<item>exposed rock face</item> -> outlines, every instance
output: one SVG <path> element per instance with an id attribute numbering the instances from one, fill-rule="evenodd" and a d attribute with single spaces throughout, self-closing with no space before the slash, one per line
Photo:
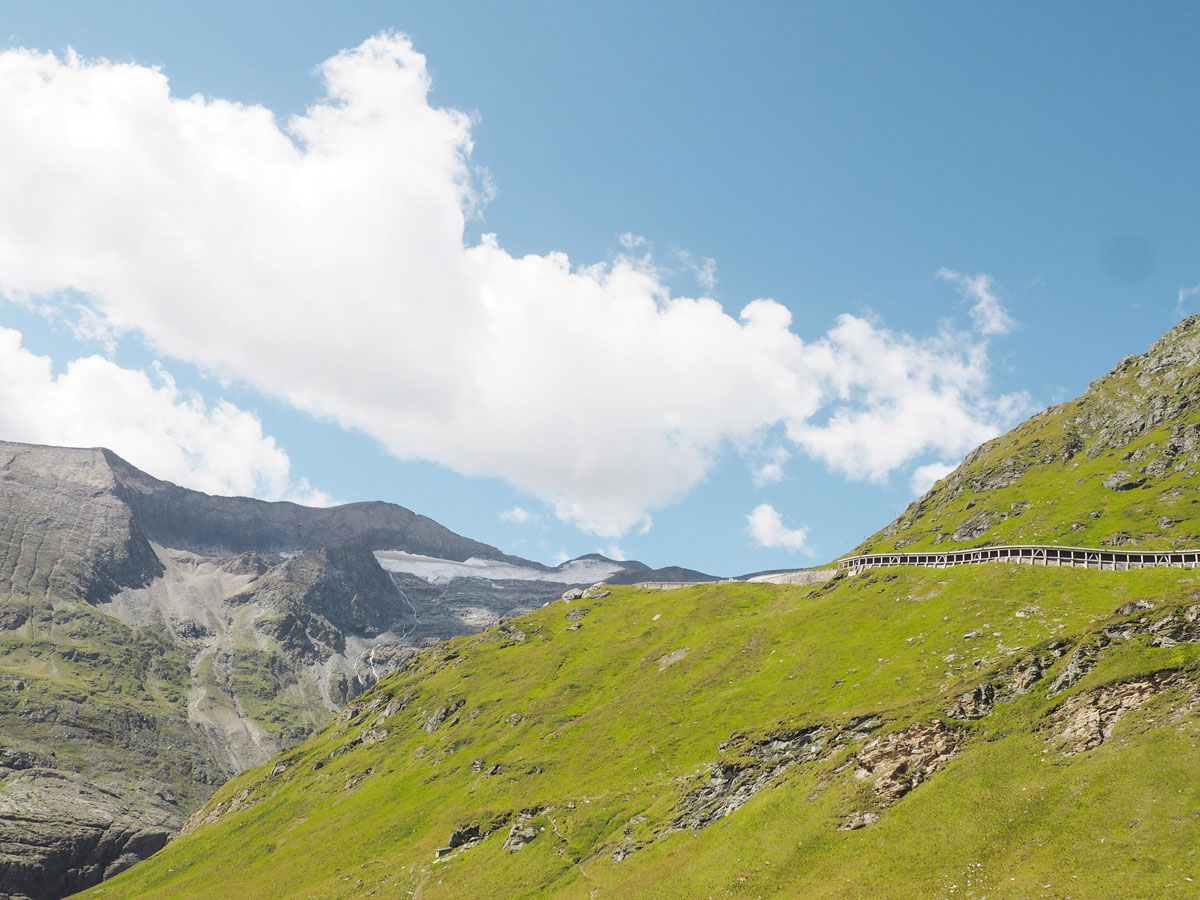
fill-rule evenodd
<path id="1" fill-rule="evenodd" d="M 444 584 L 426 582 L 415 576 L 398 573 L 390 573 L 402 593 L 417 611 L 409 639 L 413 645 L 424 645 L 459 635 L 476 633 L 505 619 L 512 618 L 559 598 L 565 585 L 558 582 L 486 579 L 482 578 L 455 578 Z"/>
<path id="2" fill-rule="evenodd" d="M 247 498 L 215 497 L 155 479 L 106 450 L 64 452 L 101 453 L 113 473 L 113 492 L 132 512 L 148 538 L 158 544 L 207 556 L 233 556 L 251 551 L 263 554 L 351 545 L 376 549 L 406 548 L 409 552 L 460 561 L 471 557 L 514 561 L 530 566 L 528 561 L 506 555 L 493 547 L 459 536 L 430 519 L 399 506 L 380 502 L 355 503 L 331 508 L 312 508 L 286 502 L 271 503 Z"/>
<path id="3" fill-rule="evenodd" d="M 991 712 L 996 696 L 994 687 L 988 682 L 974 689 L 959 696 L 953 706 L 946 713 L 951 718 L 961 720 L 972 720 L 985 717 Z"/>
<path id="4" fill-rule="evenodd" d="M 4 896 L 48 900 L 79 891 L 119 872 L 161 848 L 179 825 L 179 811 L 156 797 L 130 797 L 126 791 L 107 790 L 82 777 L 51 769 L 32 768 L 7 775 L 0 784 L 0 882 Z"/>
<path id="5" fill-rule="evenodd" d="M 701 582 L 714 580 L 712 576 L 690 569 L 674 566 L 653 569 L 640 563 L 627 564 L 627 570 L 610 576 L 606 579 L 610 584 L 627 585 L 643 582 Z"/>
<path id="6" fill-rule="evenodd" d="M 1128 471 L 1122 470 L 1113 473 L 1105 478 L 1102 483 L 1103 487 L 1115 491 L 1123 491 L 1135 489 L 1142 486 L 1148 482 L 1150 478 L 1144 477 L 1134 477 Z"/>
<path id="7" fill-rule="evenodd" d="M 867 810 L 853 813 L 845 819 L 839 826 L 839 830 L 857 830 L 873 824 L 879 820 L 879 814 L 873 811 Z"/>
<path id="8" fill-rule="evenodd" d="M 233 604 L 253 603 L 277 613 L 257 620 L 256 627 L 271 634 L 293 653 L 306 658 L 327 660 L 335 653 L 344 653 L 347 633 L 370 638 L 392 629 L 412 630 L 416 612 L 390 577 L 380 567 L 369 549 L 342 547 L 307 551 L 266 572 L 244 593 L 230 599 Z"/>
<path id="9" fill-rule="evenodd" d="M 783 771 L 798 761 L 817 760 L 835 731 L 827 726 L 813 726 L 792 732 L 777 734 L 763 743 L 746 747 L 746 757 L 737 761 L 720 763 L 713 767 L 706 784 L 682 802 L 680 815 L 673 824 L 675 828 L 700 829 L 738 809 Z"/>
<path id="10" fill-rule="evenodd" d="M 815 761 L 849 742 L 859 740 L 881 725 L 883 720 L 869 716 L 854 719 L 842 726 L 816 725 L 778 733 L 756 741 L 738 735 L 720 746 L 722 753 L 730 758 L 711 767 L 707 782 L 682 800 L 673 829 L 700 829 L 737 810 L 793 764 Z"/>
<path id="11" fill-rule="evenodd" d="M 1149 600 L 1138 600 L 1125 603 L 1113 613 L 1118 616 L 1139 616 L 1128 621 L 1110 625 L 1077 645 L 1069 654 L 1064 665 L 1047 688 L 1047 697 L 1053 697 L 1077 686 L 1096 665 L 1104 651 L 1115 644 L 1148 635 L 1152 647 L 1165 648 L 1180 643 L 1200 643 L 1200 603 L 1152 619 L 1144 614 L 1155 607 Z M 990 714 L 996 702 L 1009 702 L 1028 691 L 1066 652 L 1069 645 L 1063 641 L 1057 641 L 1016 664 L 991 681 L 986 682 L 959 696 L 945 711 L 952 719 L 969 720 L 983 718 Z"/>
<path id="12" fill-rule="evenodd" d="M 1175 611 L 1148 623 L 1138 631 L 1151 635 L 1151 646 L 1163 648 L 1179 643 L 1200 643 L 1200 604 L 1190 606 L 1181 611 Z"/>
<path id="13" fill-rule="evenodd" d="M 879 809 L 890 804 L 948 763 L 958 751 L 965 738 L 965 731 L 941 722 L 921 723 L 867 740 L 884 722 L 876 716 L 862 716 L 841 724 L 817 724 L 755 738 L 738 734 L 720 746 L 721 760 L 709 768 L 705 782 L 682 796 L 671 825 L 655 833 L 638 836 L 635 827 L 646 819 L 636 815 L 626 826 L 624 838 L 612 853 L 612 861 L 620 863 L 646 843 L 678 830 L 700 830 L 735 812 L 765 788 L 778 783 L 785 772 L 797 765 L 828 762 L 847 747 L 867 741 L 852 757 L 856 778 L 872 778 L 872 788 L 878 799 L 878 808 L 853 813 L 839 826 L 847 831 L 872 825 L 879 817 Z"/>
<path id="14" fill-rule="evenodd" d="M 1084 692 L 1071 697 L 1049 715 L 1047 725 L 1053 732 L 1050 742 L 1056 746 L 1065 757 L 1093 750 L 1110 738 L 1117 722 L 1127 712 L 1141 706 L 1157 694 L 1171 688 L 1181 688 L 1188 694 L 1188 702 L 1194 705 L 1200 698 L 1200 686 L 1176 672 L 1162 672 Z"/>
<path id="15" fill-rule="evenodd" d="M 450 718 L 464 705 L 465 701 L 459 700 L 437 708 L 430 713 L 422 725 L 423 730 L 428 734 L 432 735 L 444 724 L 450 719 L 452 724 L 458 720 Z"/>
<path id="16" fill-rule="evenodd" d="M 163 574 L 160 566 L 131 510 L 115 495 L 116 479 L 102 451 L 38 448 L 0 442 L 0 591 L 17 595 L 70 597 L 98 603 L 125 586 L 139 586 Z"/>
<path id="17" fill-rule="evenodd" d="M 1072 695 L 1048 715 L 1045 727 L 1054 733 L 1050 740 L 1066 757 L 1094 749 L 1110 737 L 1114 726 L 1126 711 L 1137 708 L 1162 691 L 1176 687 L 1184 691 L 1188 710 L 1200 703 L 1200 684 L 1172 670 L 1109 685 Z M 1200 603 L 1172 611 L 1153 619 L 1144 614 L 1154 609 L 1154 604 L 1146 599 L 1124 603 L 1113 615 L 1137 617 L 1108 626 L 1080 643 L 1071 652 L 1045 694 L 1050 698 L 1076 687 L 1096 665 L 1107 648 L 1138 637 L 1149 637 L 1151 647 L 1166 648 L 1179 643 L 1200 643 Z M 1064 655 L 1069 644 L 1059 640 L 1008 669 L 996 678 L 960 695 L 947 709 L 947 716 L 964 721 L 989 716 L 996 702 L 1008 702 L 1025 693 Z"/>
<path id="18" fill-rule="evenodd" d="M 963 739 L 963 733 L 949 728 L 942 722 L 935 720 L 929 723 L 916 723 L 903 730 L 889 733 L 871 740 L 856 754 L 855 777 L 869 781 L 875 794 L 886 803 L 893 802 L 907 793 L 949 762 L 957 752 Z"/>
<path id="19" fill-rule="evenodd" d="M 927 723 L 915 723 L 902 730 L 887 733 L 868 741 L 855 755 L 855 778 L 869 783 L 877 800 L 875 808 L 853 812 L 839 826 L 840 830 L 856 830 L 873 824 L 879 817 L 879 810 L 891 805 L 946 765 L 958 753 L 965 738 L 965 732 L 958 728 L 950 728 L 937 719 Z"/>
<path id="20" fill-rule="evenodd" d="M 1179 643 L 1200 643 L 1200 603 L 1151 620 L 1146 616 L 1124 623 L 1110 625 L 1091 639 L 1080 644 L 1069 656 L 1066 664 L 1048 690 L 1048 696 L 1053 696 L 1075 686 L 1094 668 L 1100 654 L 1112 644 L 1129 640 L 1140 635 L 1149 635 L 1151 646 L 1160 648 L 1169 647 Z M 1123 605 L 1116 613 L 1126 615 L 1151 608 L 1147 601 Z"/>
<path id="21" fill-rule="evenodd" d="M 958 696 L 946 710 L 946 715 L 952 719 L 967 721 L 983 718 L 990 714 L 997 702 L 1010 702 L 1027 693 L 1045 674 L 1064 653 L 1068 645 L 1065 641 L 1056 641 L 1014 664 L 994 678 Z M 1094 651 L 1089 649 L 1083 652 L 1093 661 L 1069 667 L 1071 674 L 1060 673 L 1059 678 L 1074 684 L 1094 663 Z"/>
<path id="22" fill-rule="evenodd" d="M 1045 673 L 1062 654 L 1066 646 L 1065 642 L 1060 641 L 1051 644 L 1044 651 L 1036 653 L 1012 667 L 1005 675 L 1004 682 L 1001 689 L 1001 699 L 1009 699 L 1027 693 L 1035 683 L 1041 680 Z"/>
<path id="23" fill-rule="evenodd" d="M 517 852 L 537 837 L 539 831 L 532 825 L 525 821 L 518 821 L 511 826 L 502 849 L 512 853 Z"/>
<path id="24" fill-rule="evenodd" d="M 187 723 L 185 709 L 173 715 L 135 697 L 123 704 L 108 693 L 72 701 L 32 680 L 20 691 L 12 681 L 0 686 L 0 724 L 6 745 L 0 752 L 0 896 L 52 898 L 83 889 L 123 869 L 160 848 L 194 808 L 232 773 L 220 763 L 208 736 Z M 121 678 L 123 673 L 115 670 L 105 674 Z"/>
<path id="25" fill-rule="evenodd" d="M 689 648 L 684 647 L 662 655 L 656 660 L 659 670 L 661 671 L 678 662 L 686 658 L 689 652 Z"/>
<path id="26" fill-rule="evenodd" d="M 707 784 L 684 800 L 682 813 L 673 825 L 677 828 L 703 828 L 738 809 L 786 768 L 801 760 L 812 761 L 819 757 L 832 732 L 828 727 L 818 725 L 795 732 L 777 735 L 770 742 L 750 748 L 750 761 L 718 763 L 709 775 Z"/>
<path id="27" fill-rule="evenodd" d="M 417 652 L 414 648 L 401 642 L 383 641 L 373 645 L 362 653 L 354 663 L 354 670 L 357 679 L 365 691 L 373 686 L 383 676 L 399 669 L 416 656 Z"/>
<path id="28" fill-rule="evenodd" d="M 970 517 L 954 531 L 951 537 L 954 541 L 963 542 L 975 540 L 985 534 L 1000 518 L 997 514 L 989 512 L 980 512 Z"/>

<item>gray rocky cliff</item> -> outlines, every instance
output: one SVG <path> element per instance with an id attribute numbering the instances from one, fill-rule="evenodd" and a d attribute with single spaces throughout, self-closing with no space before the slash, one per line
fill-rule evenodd
<path id="1" fill-rule="evenodd" d="M 99 602 L 123 587 L 143 585 L 162 574 L 162 569 L 131 509 L 115 495 L 116 481 L 103 451 L 36 447 L 0 442 L 0 589 L 19 595 L 54 596 Z"/>
<path id="2" fill-rule="evenodd" d="M 114 495 L 127 506 L 149 539 L 163 546 L 209 556 L 230 556 L 252 551 L 262 554 L 350 545 L 376 550 L 395 549 L 451 560 L 478 558 L 512 561 L 531 566 L 539 564 L 501 553 L 497 548 L 461 536 L 426 517 L 394 504 L 379 502 L 361 502 L 326 508 L 311 508 L 288 502 L 268 502 L 250 498 L 213 496 L 174 485 L 146 475 L 108 450 L 100 450 L 112 472 Z"/>

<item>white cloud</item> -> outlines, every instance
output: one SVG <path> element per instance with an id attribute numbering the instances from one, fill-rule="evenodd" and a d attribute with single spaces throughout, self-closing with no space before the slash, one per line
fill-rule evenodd
<path id="1" fill-rule="evenodd" d="M 792 443 L 850 476 L 880 478 L 926 451 L 949 457 L 996 433 L 1003 405 L 988 398 L 984 345 L 937 339 L 922 342 L 846 315 L 824 339 L 808 344 L 792 331 L 788 309 L 770 300 L 753 300 L 734 318 L 713 300 L 671 296 L 648 256 L 578 268 L 562 253 L 513 257 L 491 236 L 465 246 L 464 223 L 491 194 L 471 162 L 471 118 L 429 105 L 426 63 L 403 36 L 381 34 L 321 65 L 327 96 L 281 127 L 269 110 L 206 97 L 172 98 L 163 72 L 142 66 L 13 49 L 0 58 L 0 295 L 44 306 L 73 290 L 92 304 L 87 327 L 102 335 L 137 330 L 158 351 L 378 438 L 397 458 L 434 460 L 467 475 L 497 476 L 547 502 L 559 517 L 611 539 L 649 522 L 648 511 L 678 501 L 705 476 L 722 450 L 779 425 Z M 627 251 L 645 247 L 631 232 L 620 239 Z M 1006 319 L 982 318 L 989 335 Z"/>
<path id="2" fill-rule="evenodd" d="M 783 466 L 791 459 L 791 453 L 785 448 L 781 446 L 774 446 L 757 451 L 743 451 L 745 455 L 751 456 L 751 471 L 753 482 L 757 489 L 783 480 L 784 476 Z"/>
<path id="3" fill-rule="evenodd" d="M 292 482 L 288 455 L 263 433 L 261 422 L 252 414 L 224 401 L 208 407 L 201 398 L 182 393 L 168 373 L 156 365 L 153 378 L 143 372 L 125 369 L 101 357 L 91 356 L 71 361 L 60 375 L 53 375 L 51 360 L 23 348 L 21 333 L 0 326 L 0 438 L 27 443 L 108 448 L 153 476 L 209 493 L 287 499 L 311 505 L 330 505 L 331 498 L 302 481 Z"/>
<path id="4" fill-rule="evenodd" d="M 1186 311 L 1186 305 L 1190 298 L 1194 296 L 1200 295 L 1200 283 L 1190 288 L 1181 288 L 1178 290 L 1177 303 L 1177 310 L 1180 315 L 1184 315 Z"/>
<path id="5" fill-rule="evenodd" d="M 922 495 L 927 491 L 938 481 L 956 468 L 957 464 L 938 461 L 923 465 L 915 469 L 910 478 L 910 490 L 917 495 Z"/>
<path id="6" fill-rule="evenodd" d="M 996 294 L 994 278 L 984 272 L 973 276 L 968 276 L 946 268 L 937 270 L 936 276 L 954 284 L 963 299 L 973 303 L 970 309 L 971 318 L 977 330 L 984 336 L 1007 334 L 1015 328 L 1017 323 L 1008 313 Z"/>
<path id="7" fill-rule="evenodd" d="M 697 258 L 687 250 L 677 248 L 673 250 L 672 255 L 677 259 L 681 269 L 691 274 L 702 291 L 706 296 L 710 296 L 716 289 L 716 274 L 717 264 L 715 259 L 707 257 Z"/>
<path id="8" fill-rule="evenodd" d="M 848 477 L 883 481 L 889 473 L 924 453 L 931 452 L 956 458 L 999 432 L 998 423 L 1009 423 L 1031 406 L 1026 395 L 1008 395 L 993 400 L 987 395 L 988 363 L 985 346 L 972 343 L 966 336 L 945 332 L 925 341 L 894 333 L 853 316 L 843 315 L 824 340 L 809 346 L 808 365 L 825 389 L 828 418 L 820 424 L 809 420 L 788 423 L 788 436 L 810 454 Z"/>
<path id="9" fill-rule="evenodd" d="M 793 551 L 809 552 L 807 546 L 807 528 L 788 529 L 784 526 L 781 516 L 772 505 L 764 503 L 757 506 L 746 517 L 751 536 L 758 545 L 765 548 L 783 548 Z"/>
<path id="10" fill-rule="evenodd" d="M 598 547 L 596 552 L 610 559 L 617 561 L 625 561 L 629 559 L 629 554 L 625 549 L 614 543 L 604 547 Z"/>
<path id="11" fill-rule="evenodd" d="M 511 509 L 503 511 L 499 513 L 499 518 L 504 521 L 515 524 L 524 524 L 533 521 L 537 518 L 536 514 L 517 505 Z"/>

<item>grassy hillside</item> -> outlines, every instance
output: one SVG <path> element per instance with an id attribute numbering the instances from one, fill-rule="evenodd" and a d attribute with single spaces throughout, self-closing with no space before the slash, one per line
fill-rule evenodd
<path id="1" fill-rule="evenodd" d="M 1200 317 L 1191 317 L 1154 344 L 1147 353 L 1121 361 L 1109 374 L 1093 382 L 1083 397 L 1048 409 L 1005 435 L 982 446 L 893 523 L 864 542 L 858 551 L 919 550 L 1004 543 L 1049 543 L 1080 546 L 1136 546 L 1156 549 L 1200 547 Z"/>
<path id="2" fill-rule="evenodd" d="M 728 583 L 663 592 L 623 587 L 592 599 L 554 604 L 497 628 L 432 648 L 350 705 L 317 736 L 226 785 L 161 853 L 101 886 L 110 898 L 647 898 L 1163 898 L 1200 896 L 1200 717 L 1200 572 L 1167 569 L 1109 573 L 996 564 L 944 570 L 891 569 L 838 578 L 818 587 Z M 978 450 L 861 550 L 1033 542 L 1081 545 L 1200 546 L 1200 322 L 1186 320 L 1143 355 L 1124 360 L 1077 401 L 1054 407 Z"/>
<path id="3" fill-rule="evenodd" d="M 94 890 L 110 898 L 577 897 L 1130 897 L 1194 897 L 1200 873 L 1200 800 L 1193 783 L 1199 766 L 1200 582 L 1188 571 L 1097 572 L 993 565 L 940 571 L 873 572 L 821 586 L 720 585 L 665 592 L 618 588 L 605 598 L 555 604 L 481 635 L 441 644 L 352 704 L 318 736 L 225 786 L 195 819 L 193 829 L 146 862 Z"/>

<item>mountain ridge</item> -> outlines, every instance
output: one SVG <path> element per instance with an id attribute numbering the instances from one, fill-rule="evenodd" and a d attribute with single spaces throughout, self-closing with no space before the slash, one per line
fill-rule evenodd
<path id="1" fill-rule="evenodd" d="M 1200 515 L 1195 480 L 1200 471 L 1200 315 L 1184 319 L 1141 354 L 1125 356 L 1110 372 L 1092 381 L 1082 396 L 1049 408 L 969 453 L 962 463 L 881 530 L 864 540 L 852 553 L 1038 543 L 1083 546 L 1136 546 L 1151 550 L 1200 546 Z M 991 502 L 1002 494 L 1004 503 Z"/>

